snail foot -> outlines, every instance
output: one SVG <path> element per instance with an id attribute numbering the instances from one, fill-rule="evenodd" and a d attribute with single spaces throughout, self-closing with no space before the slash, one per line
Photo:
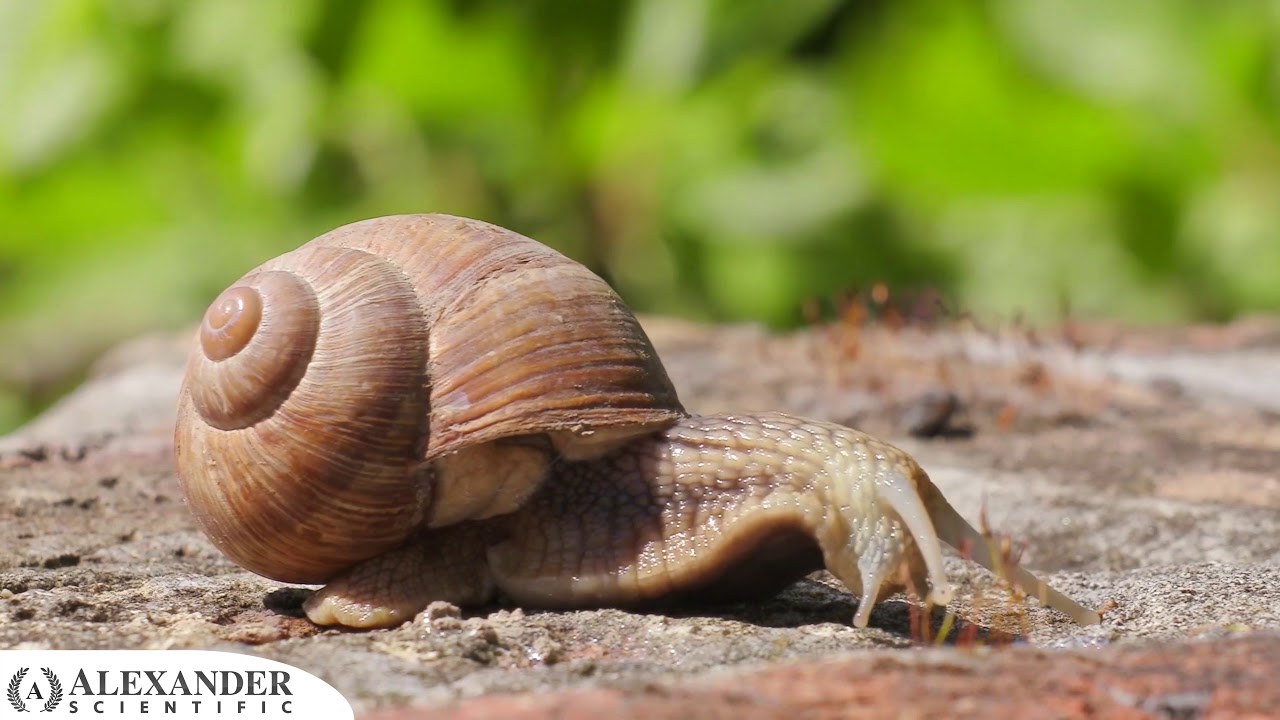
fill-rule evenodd
<path id="1" fill-rule="evenodd" d="M 465 524 L 422 532 L 400 547 L 358 564 L 332 580 L 305 601 L 303 607 L 308 619 L 319 625 L 333 625 L 364 629 L 395 627 L 410 620 L 434 601 L 443 601 L 462 606 L 485 604 L 494 596 L 494 589 L 485 559 L 484 539 L 476 523 Z"/>

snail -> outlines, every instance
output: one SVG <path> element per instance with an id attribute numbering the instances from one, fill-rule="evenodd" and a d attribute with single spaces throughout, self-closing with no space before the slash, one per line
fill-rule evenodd
<path id="1" fill-rule="evenodd" d="M 340 227 L 250 271 L 212 302 L 196 334 L 184 375 L 175 430 L 175 462 L 187 505 L 213 544 L 234 562 L 257 574 L 286 583 L 324 585 L 303 603 L 313 623 L 363 628 L 394 626 L 412 618 L 434 600 L 475 607 L 501 596 L 530 607 L 649 606 L 688 599 L 719 600 L 763 598 L 825 566 L 859 599 L 852 623 L 865 628 L 874 604 L 902 590 L 944 607 L 954 594 L 943 567 L 942 543 L 965 549 L 990 569 L 995 563 L 987 540 L 953 509 L 917 463 L 901 450 L 848 427 L 776 413 L 698 416 L 687 413 L 644 330 L 610 286 L 583 266 L 529 237 L 480 221 L 444 215 L 404 215 L 370 219 Z M 1011 563 L 1002 570 L 1041 602 L 1084 625 L 1101 618 Z"/>

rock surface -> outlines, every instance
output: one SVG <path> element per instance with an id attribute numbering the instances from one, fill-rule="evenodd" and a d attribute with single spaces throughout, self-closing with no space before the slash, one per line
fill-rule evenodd
<path id="1" fill-rule="evenodd" d="M 923 328 L 835 324 L 775 337 L 752 327 L 705 328 L 661 319 L 644 320 L 686 404 L 694 411 L 782 410 L 858 426 L 911 451 L 961 513 L 1017 540 L 1024 562 L 1073 598 L 1108 611 L 1102 627 L 1082 629 L 1049 612 L 1009 599 L 989 573 L 952 556 L 948 570 L 962 585 L 951 631 L 937 642 L 938 617 L 922 631 L 914 607 L 901 598 L 878 605 L 867 631 L 850 627 L 855 601 L 826 574 L 815 575 L 766 602 L 639 613 L 611 610 L 536 612 L 501 606 L 466 612 L 440 605 L 395 630 L 360 633 L 319 630 L 302 618 L 298 607 L 307 593 L 244 572 L 222 557 L 193 525 L 170 466 L 172 416 L 187 336 L 144 339 L 114 351 L 81 389 L 19 432 L 0 440 L 0 648 L 202 648 L 254 653 L 303 667 L 333 683 L 367 717 L 751 717 L 789 713 L 818 717 L 1028 716 L 1170 717 L 1266 716 L 1280 701 L 1280 357 L 1280 322 L 1263 319 L 1222 327 L 1156 331 L 1074 326 L 1052 333 L 983 329 L 961 324 Z"/>

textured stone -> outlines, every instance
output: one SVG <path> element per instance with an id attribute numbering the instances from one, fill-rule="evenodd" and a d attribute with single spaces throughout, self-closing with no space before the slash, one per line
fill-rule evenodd
<path id="1" fill-rule="evenodd" d="M 661 683 L 638 689 L 609 689 L 489 697 L 436 708 L 406 708 L 363 715 L 364 720 L 478 720 L 485 717 L 519 720 L 610 718 L 616 720 L 802 718 L 1041 718 L 1271 718 L 1280 710 L 1280 634 L 1262 633 L 1253 636 L 1198 643 L 1174 643 L 1157 647 L 1106 648 L 1087 651 L 1051 651 L 1029 648 L 979 648 L 922 651 L 896 655 L 866 653 L 822 661 L 782 665 L 764 670 L 739 672 L 728 678 L 680 683 Z"/>
<path id="2" fill-rule="evenodd" d="M 849 626 L 856 602 L 826 575 L 812 577 L 763 602 L 625 612 L 608 608 L 567 612 L 521 611 L 509 605 L 447 612 L 387 631 L 355 633 L 316 628 L 299 615 L 307 589 L 284 587 L 236 568 L 199 533 L 183 503 L 170 463 L 174 399 L 188 333 L 134 343 L 112 354 L 81 389 L 0 446 L 0 648 L 209 648 L 251 653 L 298 665 L 330 681 L 368 717 L 583 717 L 1076 717 L 1262 717 L 1278 708 L 1276 643 L 1280 625 L 1280 510 L 1275 487 L 1280 460 L 1279 324 L 1256 321 L 1238 326 L 1152 332 L 1078 326 L 1060 334 L 958 327 L 901 328 L 831 325 L 779 337 L 747 326 L 712 328 L 648 319 L 644 322 L 687 405 L 695 411 L 780 410 L 858 426 L 914 454 L 962 515 L 1015 538 L 1024 562 L 1073 598 L 1109 609 L 1102 627 L 1080 628 L 1049 612 L 1010 601 L 990 575 L 953 556 L 946 569 L 960 587 L 947 649 L 927 649 L 908 603 L 892 598 L 876 608 L 866 631 Z M 910 435 L 921 399 L 931 392 L 955 396 L 971 434 Z"/>

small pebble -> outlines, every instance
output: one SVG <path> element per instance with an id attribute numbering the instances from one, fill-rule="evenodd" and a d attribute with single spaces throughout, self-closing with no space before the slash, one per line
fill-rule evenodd
<path id="1" fill-rule="evenodd" d="M 955 394 L 947 391 L 928 391 L 911 400 L 900 419 L 901 425 L 913 436 L 922 438 L 947 437 L 967 434 L 971 431 L 967 428 L 957 426 L 955 422 L 963 409 L 963 404 Z"/>
<path id="2" fill-rule="evenodd" d="M 553 665 L 559 663 L 564 657 L 564 646 L 559 642 L 549 637 L 539 636 L 533 640 L 527 651 L 529 658 L 535 662 L 546 665 Z"/>
<path id="3" fill-rule="evenodd" d="M 444 601 L 434 601 L 415 617 L 414 624 L 424 628 L 428 632 L 434 633 L 460 630 L 464 625 L 461 619 L 461 611 L 458 606 Z"/>
<path id="4" fill-rule="evenodd" d="M 461 618 L 461 613 L 460 608 L 453 604 L 442 601 L 432 601 L 421 613 L 424 619 L 428 621 L 433 621 L 442 618 Z"/>

